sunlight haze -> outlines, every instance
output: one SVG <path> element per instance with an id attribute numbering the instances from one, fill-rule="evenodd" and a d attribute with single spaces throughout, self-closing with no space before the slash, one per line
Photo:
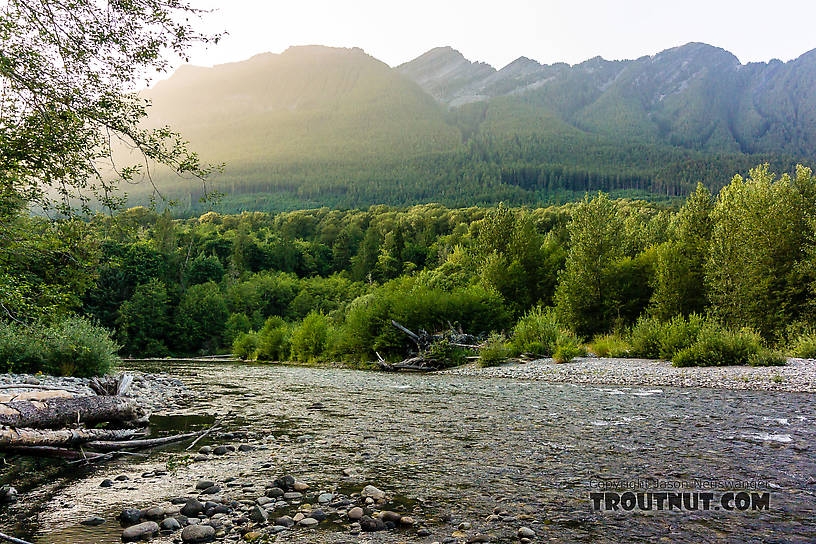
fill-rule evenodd
<path id="1" fill-rule="evenodd" d="M 707 0 L 668 3 L 643 0 L 604 1 L 592 0 L 552 1 L 508 0 L 503 2 L 487 1 L 418 1 L 409 2 L 363 0 L 345 3 L 332 0 L 267 1 L 237 0 L 227 3 L 217 0 L 193 0 L 196 7 L 218 10 L 204 19 L 204 27 L 212 31 L 226 30 L 229 34 L 219 45 L 193 51 L 189 62 L 205 66 L 241 60 L 262 52 L 281 52 L 289 46 L 311 44 L 362 48 L 369 54 L 395 67 L 435 47 L 449 45 L 459 50 L 470 60 L 487 62 L 498 69 L 522 55 L 543 63 L 564 62 L 575 64 L 599 55 L 610 60 L 635 58 L 694 41 L 705 42 L 732 51 L 743 63 L 777 58 L 786 61 L 816 47 L 811 25 L 816 15 L 816 3 L 782 0 L 770 4 L 754 0 L 714 2 Z"/>

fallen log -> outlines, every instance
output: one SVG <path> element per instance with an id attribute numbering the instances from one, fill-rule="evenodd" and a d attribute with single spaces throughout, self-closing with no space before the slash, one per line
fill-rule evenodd
<path id="1" fill-rule="evenodd" d="M 33 544 L 29 542 L 12 536 L 7 535 L 3 533 L 0 533 L 0 540 L 14 544 Z"/>
<path id="2" fill-rule="evenodd" d="M 89 396 L 88 397 L 56 398 L 37 401 L 19 400 L 0 404 L 0 425 L 10 427 L 49 428 L 57 428 L 79 423 L 92 424 L 102 422 L 110 422 L 124 424 L 145 423 L 146 415 L 133 399 L 113 396 Z"/>
<path id="3" fill-rule="evenodd" d="M 49 430 L 22 428 L 0 428 L 0 449 L 16 449 L 22 447 L 57 446 L 68 446 L 98 440 L 120 440 L 137 436 L 141 432 L 133 429 L 114 430 L 102 429 L 71 429 Z"/>
<path id="4" fill-rule="evenodd" d="M 189 433 L 164 437 L 149 439 L 110 441 L 93 441 L 86 443 L 87 447 L 97 450 L 104 451 L 115 451 L 123 449 L 137 449 L 153 447 L 186 440 L 209 432 L 209 429 L 193 433 Z"/>
<path id="5" fill-rule="evenodd" d="M 34 456 L 42 456 L 59 458 L 73 460 L 92 460 L 106 456 L 106 454 L 97 453 L 50 446 L 22 446 L 8 452 L 10 453 Z"/>
<path id="6" fill-rule="evenodd" d="M 0 395 L 0 403 L 6 403 L 19 400 L 43 400 L 53 398 L 68 398 L 77 397 L 76 393 L 66 390 L 53 389 L 49 390 L 27 391 L 14 394 L 4 394 Z"/>

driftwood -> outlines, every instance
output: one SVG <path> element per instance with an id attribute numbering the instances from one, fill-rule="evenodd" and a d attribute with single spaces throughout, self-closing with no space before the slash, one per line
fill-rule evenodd
<path id="1" fill-rule="evenodd" d="M 23 400 L 8 402 L 0 405 L 0 425 L 11 427 L 56 428 L 79 423 L 92 424 L 102 422 L 112 422 L 122 424 L 130 424 L 144 420 L 145 415 L 134 400 L 121 397 L 89 396 L 90 397 L 54 398 L 37 401 Z"/>
<path id="2" fill-rule="evenodd" d="M 29 542 L 12 536 L 7 535 L 3 533 L 0 533 L 0 541 L 11 542 L 9 543 L 16 544 L 33 544 Z"/>
<path id="3" fill-rule="evenodd" d="M 70 429 L 48 430 L 24 428 L 0 428 L 0 449 L 18 449 L 22 447 L 59 446 L 66 446 L 101 440 L 120 440 L 130 438 L 138 435 L 139 431 L 131 429 L 114 430 L 102 429 Z"/>
<path id="4" fill-rule="evenodd" d="M 189 433 L 149 439 L 110 441 L 89 441 L 86 446 L 96 450 L 107 451 L 135 448 L 147 448 L 181 441 L 201 435 L 209 430 L 203 430 L 193 433 Z"/>
<path id="5" fill-rule="evenodd" d="M 122 396 L 126 395 L 134 379 L 132 374 L 124 373 L 117 378 L 108 377 L 104 379 L 97 377 L 93 378 L 89 383 L 89 387 L 96 393 L 103 396 Z"/>
<path id="6" fill-rule="evenodd" d="M 0 394 L 0 403 L 6 403 L 19 400 L 42 400 L 54 398 L 72 398 L 77 396 L 77 394 L 71 391 L 55 389 L 46 390 L 28 391 L 12 394 Z"/>

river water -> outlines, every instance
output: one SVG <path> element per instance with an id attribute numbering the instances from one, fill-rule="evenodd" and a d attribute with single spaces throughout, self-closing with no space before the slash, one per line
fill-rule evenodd
<path id="1" fill-rule="evenodd" d="M 359 475 L 353 484 L 372 484 L 411 503 L 433 534 L 425 538 L 409 533 L 378 533 L 374 536 L 352 537 L 340 527 L 316 531 L 309 542 L 430 542 L 448 539 L 462 521 L 472 524 L 468 536 L 480 532 L 509 543 L 521 525 L 535 529 L 539 541 L 574 542 L 816 542 L 816 408 L 813 395 L 772 392 L 564 385 L 495 378 L 383 373 L 333 369 L 190 362 L 173 362 L 133 367 L 140 370 L 169 372 L 181 378 L 197 394 L 186 407 L 152 421 L 155 433 L 193 429 L 217 420 L 233 430 L 247 430 L 255 443 L 272 447 L 201 469 L 182 467 L 188 474 L 164 476 L 158 484 L 107 491 L 98 488 L 101 478 L 123 473 L 137 475 L 180 457 L 183 447 L 165 448 L 144 459 L 128 459 L 92 469 L 61 469 L 52 462 L 25 465 L 10 480 L 23 490 L 23 500 L 0 518 L 2 526 L 41 543 L 118 542 L 121 531 L 113 521 L 91 529 L 77 523 L 92 514 L 111 519 L 125 504 L 146 507 L 184 492 L 181 485 L 215 470 L 222 477 L 234 473 L 291 473 L 314 485 L 332 488 L 342 484 L 340 475 L 343 468 L 354 468 Z M 728 492 L 724 480 L 746 482 L 771 495 L 768 510 L 624 511 L 595 510 L 590 496 L 602 483 L 618 479 L 650 485 L 693 486 L 694 482 L 718 480 L 714 494 Z M 495 509 L 503 510 L 505 520 L 488 519 Z M 281 535 L 277 541 L 296 542 L 298 538 Z"/>

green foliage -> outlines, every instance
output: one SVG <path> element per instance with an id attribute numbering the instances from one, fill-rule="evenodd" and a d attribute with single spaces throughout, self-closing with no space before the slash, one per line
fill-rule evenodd
<path id="1" fill-rule="evenodd" d="M 719 194 L 713 213 L 714 221 L 710 255 L 706 268 L 706 279 L 714 311 L 728 326 L 753 326 L 768 339 L 779 336 L 790 322 L 803 319 L 811 309 L 811 294 L 808 288 L 815 271 L 807 267 L 812 218 L 816 207 L 816 179 L 808 168 L 799 167 L 795 176 L 784 175 L 778 179 L 765 164 L 753 170 L 747 179 L 737 176 Z"/>
<path id="2" fill-rule="evenodd" d="M 768 354 L 763 345 L 761 336 L 756 332 L 746 328 L 738 331 L 729 330 L 712 323 L 708 323 L 700 331 L 694 343 L 687 347 L 681 349 L 672 356 L 672 361 L 675 366 L 716 366 L 773 364 L 779 360 Z"/>
<path id="3" fill-rule="evenodd" d="M 176 325 L 176 343 L 185 353 L 192 353 L 202 350 L 208 351 L 213 349 L 219 345 L 224 331 L 225 324 L 230 314 L 224 297 L 217 285 L 213 282 L 191 286 L 183 296 L 176 311 L 175 321 Z"/>
<path id="4" fill-rule="evenodd" d="M 590 350 L 599 357 L 606 358 L 606 357 L 619 358 L 623 358 L 631 356 L 631 346 L 624 338 L 617 334 L 605 334 L 593 338 L 590 344 Z"/>
<path id="5" fill-rule="evenodd" d="M 510 347 L 506 338 L 503 334 L 495 333 L 491 333 L 483 344 L 479 348 L 479 366 L 486 367 L 496 366 L 504 363 L 510 357 L 511 353 Z"/>
<path id="6" fill-rule="evenodd" d="M 434 342 L 428 349 L 425 354 L 426 358 L 436 363 L 440 368 L 447 368 L 460 366 L 466 362 L 466 350 L 462 348 L 453 345 L 446 339 L 442 339 Z"/>
<path id="7" fill-rule="evenodd" d="M 30 326 L 0 322 L 0 362 L 7 372 L 29 373 L 42 372 L 55 375 L 87 377 L 106 374 L 119 360 L 116 354 L 119 347 L 111 338 L 108 331 L 81 317 L 70 317 L 50 326 Z"/>
<path id="8" fill-rule="evenodd" d="M 205 256 L 202 254 L 195 258 L 190 264 L 187 274 L 187 281 L 188 285 L 194 285 L 213 281 L 217 283 L 220 282 L 224 274 L 224 268 L 219 259 L 214 255 Z"/>
<path id="9" fill-rule="evenodd" d="M 311 362 L 315 361 L 323 354 L 327 347 L 329 327 L 328 319 L 322 314 L 316 312 L 312 312 L 297 326 L 294 329 L 291 334 L 291 354 L 294 360 L 305 362 Z"/>
<path id="10" fill-rule="evenodd" d="M 232 313 L 225 323 L 223 335 L 224 345 L 231 346 L 236 338 L 243 333 L 249 332 L 252 328 L 252 323 L 249 317 L 244 313 Z"/>
<path id="11" fill-rule="evenodd" d="M 242 359 L 254 359 L 259 345 L 259 338 L 257 333 L 253 332 L 247 332 L 245 333 L 240 333 L 235 339 L 232 345 L 233 354 Z"/>
<path id="12" fill-rule="evenodd" d="M 293 335 L 293 326 L 287 323 L 279 317 L 272 317 L 267 320 L 262 329 L 258 334 L 257 358 L 261 360 L 274 361 L 283 361 L 287 360 L 292 352 L 292 348 L 291 344 Z M 305 332 L 301 332 L 301 341 L 309 341 L 305 336 Z"/>
<path id="13" fill-rule="evenodd" d="M 512 349 L 516 354 L 527 353 L 543 356 L 548 356 L 554 353 L 556 343 L 563 330 L 557 319 L 555 311 L 551 308 L 544 309 L 537 307 L 527 312 L 515 325 L 511 340 Z"/>
<path id="14" fill-rule="evenodd" d="M 567 332 L 562 332 L 558 337 L 555 344 L 555 348 L 553 354 L 553 358 L 556 363 L 566 363 L 571 362 L 574 358 L 586 355 L 586 350 L 575 335 Z"/>
<path id="15" fill-rule="evenodd" d="M 154 279 L 136 287 L 132 297 L 120 305 L 118 322 L 121 342 L 126 353 L 139 357 L 156 357 L 168 355 L 167 341 L 170 324 L 168 312 L 169 298 L 165 285 L 159 280 Z"/>
<path id="16" fill-rule="evenodd" d="M 816 330 L 810 329 L 799 333 L 791 342 L 790 351 L 791 355 L 795 357 L 814 359 L 816 359 Z"/>
<path id="17" fill-rule="evenodd" d="M 658 357 L 664 359 L 669 360 L 673 358 L 675 354 L 695 343 L 699 336 L 700 332 L 705 326 L 716 327 L 712 321 L 707 322 L 705 318 L 697 314 L 692 314 L 685 318 L 681 315 L 676 316 L 669 321 L 661 323 L 658 327 L 660 335 Z"/>

